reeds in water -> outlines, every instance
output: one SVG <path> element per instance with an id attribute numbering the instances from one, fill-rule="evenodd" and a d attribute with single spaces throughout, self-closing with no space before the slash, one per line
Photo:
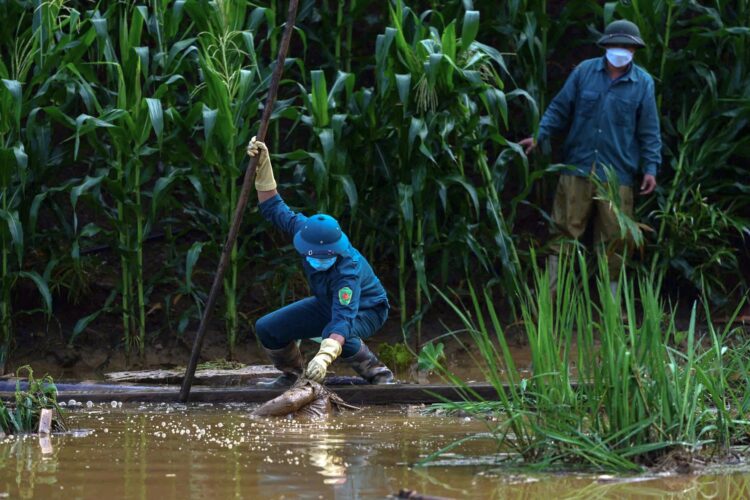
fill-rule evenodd
<path id="1" fill-rule="evenodd" d="M 562 466 L 628 471 L 652 465 L 671 453 L 720 456 L 727 453 L 731 445 L 744 441 L 749 423 L 744 417 L 748 406 L 748 341 L 734 338 L 731 326 L 718 330 L 710 320 L 698 325 L 698 306 L 693 304 L 686 330 L 679 326 L 674 309 L 669 309 L 660 297 L 660 285 L 651 275 L 638 274 L 631 279 L 621 278 L 616 294 L 612 293 L 606 264 L 600 264 L 593 290 L 589 285 L 586 259 L 580 252 L 561 259 L 556 293 L 551 292 L 548 272 L 534 268 L 534 285 L 523 290 L 517 302 L 532 360 L 531 375 L 523 377 L 515 365 L 495 306 L 491 287 L 478 290 L 469 284 L 469 307 L 439 292 L 460 318 L 469 334 L 473 359 L 498 391 L 498 401 L 482 401 L 463 380 L 443 368 L 440 373 L 466 395 L 467 402 L 444 405 L 480 416 L 495 415 L 497 423 L 490 424 L 493 436 L 505 447 L 513 451 L 521 464 L 547 467 Z"/>
<path id="2" fill-rule="evenodd" d="M 39 426 L 40 417 L 43 409 L 55 410 L 55 418 L 53 418 L 51 429 L 56 431 L 65 430 L 65 424 L 62 418 L 62 412 L 57 402 L 57 390 L 51 377 L 47 375 L 40 379 L 36 379 L 31 368 L 27 366 L 19 368 L 17 375 L 25 372 L 27 376 L 27 387 L 22 390 L 20 382 L 17 383 L 13 402 L 5 403 L 0 399 L 0 434 L 18 434 L 35 432 Z"/>

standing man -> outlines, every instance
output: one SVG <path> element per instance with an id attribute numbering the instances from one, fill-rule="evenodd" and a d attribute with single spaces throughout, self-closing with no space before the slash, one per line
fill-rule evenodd
<path id="1" fill-rule="evenodd" d="M 629 216 L 633 216 L 633 189 L 639 169 L 644 173 L 639 194 L 648 196 L 657 186 L 656 175 L 661 162 L 661 142 L 653 79 L 645 70 L 631 61 L 636 50 L 645 45 L 635 24 L 624 19 L 609 23 L 597 44 L 605 49 L 604 56 L 583 61 L 574 69 L 561 90 L 551 102 L 541 121 L 537 138 L 530 137 L 520 141 L 527 154 L 554 134 L 568 131 L 564 146 L 564 161 L 576 168 L 561 175 L 555 195 L 552 218 L 562 237 L 578 240 L 583 234 L 591 216 L 595 210 L 595 241 L 607 249 L 611 289 L 615 292 L 623 257 L 627 253 L 628 243 L 621 234 L 615 213 L 606 201 L 595 200 L 596 190 L 591 178 L 606 181 L 606 168 L 612 168 L 619 179 L 620 210 Z M 548 261 L 552 289 L 556 290 L 559 246 L 556 246 Z"/>
<path id="2" fill-rule="evenodd" d="M 368 348 L 362 341 L 380 329 L 387 319 L 389 308 L 386 292 L 367 261 L 351 244 L 333 217 L 323 214 L 308 217 L 290 210 L 278 194 L 268 151 L 265 144 L 253 138 L 248 146 L 248 155 L 253 156 L 260 154 L 255 181 L 261 215 L 292 238 L 294 247 L 302 258 L 302 265 L 313 295 L 284 307 L 259 319 L 256 324 L 256 332 L 266 352 L 276 368 L 284 372 L 282 376 L 264 385 L 268 387 L 286 387 L 291 385 L 304 373 L 307 378 L 320 382 L 324 380 L 329 365 L 339 356 L 370 384 L 393 384 L 393 374 Z M 323 337 L 319 350 L 305 368 L 296 339 Z"/>

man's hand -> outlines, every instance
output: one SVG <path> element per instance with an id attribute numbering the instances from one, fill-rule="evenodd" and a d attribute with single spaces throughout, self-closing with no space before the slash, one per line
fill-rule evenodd
<path id="1" fill-rule="evenodd" d="M 342 353 L 342 346 L 340 342 L 331 338 L 326 338 L 321 343 L 320 348 L 317 354 L 308 364 L 305 376 L 311 380 L 318 382 L 323 382 L 329 365 Z"/>
<path id="2" fill-rule="evenodd" d="M 654 175 L 646 174 L 643 179 L 640 190 L 640 195 L 647 195 L 652 193 L 657 187 L 657 183 L 656 179 Z"/>
<path id="3" fill-rule="evenodd" d="M 273 171 L 267 147 L 263 142 L 257 141 L 255 135 L 249 143 L 247 149 L 248 156 L 254 157 L 260 154 L 256 170 L 255 187 L 258 192 L 265 191 L 272 191 L 276 189 L 277 185 L 273 175 Z"/>
<path id="4" fill-rule="evenodd" d="M 533 137 L 529 137 L 519 141 L 519 143 L 524 149 L 526 155 L 529 155 L 533 150 L 535 148 L 537 144 L 534 138 Z"/>

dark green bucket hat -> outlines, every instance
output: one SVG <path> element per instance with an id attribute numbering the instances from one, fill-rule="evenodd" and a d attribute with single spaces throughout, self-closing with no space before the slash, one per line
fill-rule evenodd
<path id="1" fill-rule="evenodd" d="M 628 45 L 640 47 L 646 47 L 641 37 L 639 29 L 636 24 L 626 20 L 618 20 L 610 23 L 606 28 L 603 36 L 598 41 L 598 45 L 602 46 L 617 45 Z"/>

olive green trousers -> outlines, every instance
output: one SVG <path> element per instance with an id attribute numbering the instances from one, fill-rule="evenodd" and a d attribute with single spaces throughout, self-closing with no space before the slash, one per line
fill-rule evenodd
<path id="1" fill-rule="evenodd" d="M 621 236 L 621 231 L 615 214 L 609 206 L 609 202 L 596 199 L 596 186 L 590 179 L 571 175 L 560 175 L 554 199 L 552 215 L 555 226 L 553 231 L 561 239 L 577 240 L 583 235 L 592 216 L 594 217 L 594 241 L 599 249 L 603 249 L 606 256 L 611 280 L 618 280 L 623 260 L 632 247 L 632 242 Z M 628 186 L 620 186 L 619 194 L 622 205 L 621 210 L 630 218 L 633 214 L 633 189 Z M 559 242 L 552 247 L 554 253 L 558 254 L 560 250 Z"/>

